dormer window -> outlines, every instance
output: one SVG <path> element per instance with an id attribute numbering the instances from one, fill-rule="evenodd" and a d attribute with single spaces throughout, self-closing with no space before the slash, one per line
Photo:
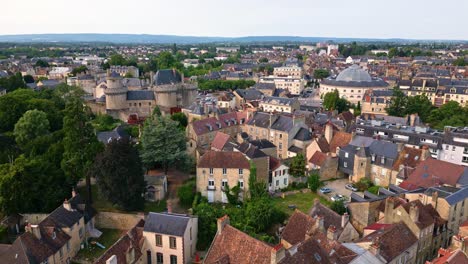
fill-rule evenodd
<path id="1" fill-rule="evenodd" d="M 55 230 L 52 234 L 52 239 L 56 239 L 56 233 Z"/>
<path id="2" fill-rule="evenodd" d="M 385 164 L 385 157 L 382 157 L 381 160 L 381 164 Z"/>

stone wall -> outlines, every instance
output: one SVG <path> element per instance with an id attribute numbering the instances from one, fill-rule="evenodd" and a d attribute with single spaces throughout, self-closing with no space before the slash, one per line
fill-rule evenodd
<path id="1" fill-rule="evenodd" d="M 99 212 L 95 217 L 95 225 L 98 229 L 101 228 L 114 229 L 125 230 L 129 230 L 135 226 L 140 219 L 144 219 L 144 213 L 138 214 L 126 214 L 122 213 L 104 212 Z"/>

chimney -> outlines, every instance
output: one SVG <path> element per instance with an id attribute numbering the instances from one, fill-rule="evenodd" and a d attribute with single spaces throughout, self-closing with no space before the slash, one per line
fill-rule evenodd
<path id="1" fill-rule="evenodd" d="M 219 235 L 220 233 L 221 235 L 222 231 L 226 225 L 230 224 L 230 220 L 228 215 L 224 215 L 224 216 L 218 219 L 217 220 L 217 231 Z"/>
<path id="2" fill-rule="evenodd" d="M 438 196 L 438 192 L 436 191 L 435 190 L 432 194 L 432 202 L 435 209 L 437 209 Z"/>
<path id="3" fill-rule="evenodd" d="M 394 202 L 394 198 L 390 196 L 386 199 L 385 208 L 385 223 L 390 224 L 388 223 L 392 223 L 393 218 Z"/>
<path id="4" fill-rule="evenodd" d="M 349 222 L 349 217 L 348 213 L 345 212 L 342 216 L 341 226 L 343 229 L 348 222 Z"/>
<path id="5" fill-rule="evenodd" d="M 353 140 L 356 136 L 356 130 L 353 129 L 351 133 L 351 140 Z"/>
<path id="6" fill-rule="evenodd" d="M 74 188 L 72 188 L 72 198 L 76 196 L 77 193 L 76 192 Z"/>
<path id="7" fill-rule="evenodd" d="M 415 203 L 412 203 L 410 207 L 409 212 L 410 217 L 413 222 L 418 222 L 419 220 L 419 209 Z"/>
<path id="8" fill-rule="evenodd" d="M 166 207 L 167 205 L 167 211 L 169 214 L 172 213 L 172 204 L 170 200 L 168 200 L 167 203 Z"/>
<path id="9" fill-rule="evenodd" d="M 333 128 L 331 123 L 329 122 L 327 122 L 326 126 L 325 124 L 325 128 L 324 135 L 325 133 L 325 138 L 330 145 L 333 135 Z"/>
<path id="10" fill-rule="evenodd" d="M 415 122 L 417 117 L 418 117 L 418 114 L 414 113 L 415 114 L 411 114 L 410 117 L 410 126 L 415 126 Z"/>
<path id="11" fill-rule="evenodd" d="M 336 227 L 334 225 L 330 225 L 327 231 L 327 238 L 332 241 L 337 240 L 337 236 Z"/>
<path id="12" fill-rule="evenodd" d="M 30 225 L 31 230 L 30 228 L 32 234 L 38 239 L 41 239 L 41 235 L 40 230 L 38 225 Z"/>
<path id="13" fill-rule="evenodd" d="M 428 145 L 427 147 L 426 145 L 422 147 L 421 160 L 423 161 L 430 157 L 431 155 L 429 151 Z"/>
<path id="14" fill-rule="evenodd" d="M 369 249 L 369 250 L 372 254 L 377 256 L 378 255 L 380 254 L 380 238 L 378 237 L 374 239 Z"/>
<path id="15" fill-rule="evenodd" d="M 66 210 L 71 211 L 72 211 L 71 205 L 67 199 L 65 199 L 63 203 L 63 206 Z"/>
<path id="16" fill-rule="evenodd" d="M 275 246 L 271 249 L 271 259 L 270 263 L 272 264 L 276 264 L 280 262 L 285 256 L 285 248 L 281 245 L 283 244 L 279 244 Z"/>
<path id="17" fill-rule="evenodd" d="M 404 147 L 404 144 L 402 143 L 398 143 L 396 144 L 397 146 L 397 151 L 399 152 L 403 151 Z"/>
<path id="18" fill-rule="evenodd" d="M 316 217 L 315 228 L 321 231 L 325 231 L 324 225 L 324 221 L 323 216 L 319 215 Z"/>

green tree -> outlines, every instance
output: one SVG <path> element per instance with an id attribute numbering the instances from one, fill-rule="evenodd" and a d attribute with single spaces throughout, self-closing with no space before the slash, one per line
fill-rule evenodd
<path id="1" fill-rule="evenodd" d="M 19 72 L 14 75 L 8 77 L 0 78 L 0 87 L 1 87 L 7 90 L 7 92 L 11 92 L 20 88 L 27 88 L 25 81 L 24 81 L 22 76 Z"/>
<path id="2" fill-rule="evenodd" d="M 170 52 L 164 51 L 165 52 L 161 52 L 158 57 L 158 63 L 159 69 L 169 69 L 174 67 L 176 62 L 175 58 L 174 57 Z"/>
<path id="3" fill-rule="evenodd" d="M 198 229 L 197 250 L 204 250 L 208 248 L 216 233 L 217 229 L 217 219 L 222 216 L 222 212 L 215 207 L 210 205 L 206 201 L 199 204 L 194 208 L 194 212 L 198 217 Z"/>
<path id="4" fill-rule="evenodd" d="M 267 63 L 268 62 L 268 58 L 262 57 L 264 58 L 260 58 L 259 61 L 259 63 Z"/>
<path id="5" fill-rule="evenodd" d="M 337 200 L 339 201 L 335 201 L 331 204 L 330 209 L 331 209 L 337 213 L 341 215 L 343 215 L 346 211 L 346 207 L 345 209 L 344 202 L 341 200 Z"/>
<path id="6" fill-rule="evenodd" d="M 361 104 L 359 100 L 358 103 L 354 108 L 354 116 L 358 116 L 361 115 Z"/>
<path id="7" fill-rule="evenodd" d="M 19 89 L 0 97 L 0 131 L 13 131 L 14 126 L 17 122 L 29 108 L 28 101 L 36 97 L 37 95 L 33 90 L 25 89 Z"/>
<path id="8" fill-rule="evenodd" d="M 258 199 L 262 197 L 264 197 L 268 195 L 266 189 L 267 191 L 266 183 L 257 180 L 257 170 L 256 165 L 252 162 L 250 162 L 250 168 L 249 183 L 250 199 L 253 200 Z"/>
<path id="9" fill-rule="evenodd" d="M 25 75 L 23 78 L 24 82 L 27 83 L 34 83 L 35 81 L 32 75 Z"/>
<path id="10" fill-rule="evenodd" d="M 158 165 L 162 167 L 166 174 L 170 166 L 172 166 L 178 163 L 184 162 L 186 158 L 186 141 L 184 132 L 179 129 L 179 124 L 168 117 L 157 116 L 153 116 L 146 122 L 143 129 L 141 142 L 142 144 L 142 151 L 141 156 L 144 163 L 148 166 Z"/>
<path id="11" fill-rule="evenodd" d="M 120 140 L 113 140 L 107 145 L 103 152 L 97 155 L 93 165 L 90 169 L 89 174 L 95 177 L 100 191 L 106 199 L 126 210 L 141 210 L 144 205 L 144 200 L 143 195 L 146 185 L 144 179 L 142 164 L 137 150 L 128 139 L 122 139 Z"/>
<path id="12" fill-rule="evenodd" d="M 314 78 L 315 79 L 319 79 L 321 80 L 326 78 L 330 76 L 330 74 L 328 70 L 324 69 L 315 69 L 313 74 Z"/>
<path id="13" fill-rule="evenodd" d="M 438 129 L 442 129 L 446 126 L 467 126 L 468 122 L 468 107 L 461 107 L 456 101 L 451 101 L 431 111 L 428 120 L 431 126 Z"/>
<path id="14" fill-rule="evenodd" d="M 245 207 L 245 217 L 246 217 L 245 221 L 247 226 L 251 228 L 253 232 L 257 233 L 266 231 L 267 228 L 272 224 L 274 220 L 275 208 L 272 203 L 270 198 L 264 197 L 259 199 L 248 202 Z"/>
<path id="15" fill-rule="evenodd" d="M 82 65 L 82 66 L 77 67 L 72 70 L 71 75 L 76 76 L 78 74 L 83 73 L 89 70 L 88 69 L 86 66 Z"/>
<path id="16" fill-rule="evenodd" d="M 189 181 L 181 186 L 177 191 L 177 195 L 179 199 L 181 205 L 185 206 L 187 207 L 192 205 L 195 198 L 195 192 L 196 188 L 195 183 L 194 181 Z"/>
<path id="17" fill-rule="evenodd" d="M 301 152 L 294 157 L 292 159 L 290 166 L 290 174 L 294 177 L 298 178 L 300 177 L 304 177 L 306 174 L 306 164 L 304 155 Z"/>
<path id="18" fill-rule="evenodd" d="M 329 110 L 336 109 L 337 102 L 339 99 L 339 94 L 338 90 L 335 89 L 334 91 L 326 93 L 324 96 L 323 101 L 323 106 L 327 109 Z"/>
<path id="19" fill-rule="evenodd" d="M 434 108 L 431 102 L 425 94 L 421 94 L 423 95 L 410 96 L 407 100 L 407 104 L 405 114 L 406 115 L 417 113 L 420 117 L 423 122 L 426 122 L 429 116 L 429 115 Z"/>
<path id="20" fill-rule="evenodd" d="M 49 63 L 43 60 L 38 60 L 35 64 L 36 67 L 41 67 L 45 68 L 50 66 Z"/>
<path id="21" fill-rule="evenodd" d="M 459 66 L 461 67 L 468 66 L 468 62 L 465 59 L 465 57 L 461 57 L 457 58 L 456 60 L 454 60 L 452 64 L 455 66 Z"/>
<path id="22" fill-rule="evenodd" d="M 188 125 L 188 121 L 187 117 L 184 113 L 180 112 L 179 112 L 171 115 L 171 119 L 178 122 L 179 123 L 179 127 L 184 130 L 187 126 Z"/>
<path id="23" fill-rule="evenodd" d="M 63 137 L 64 151 L 61 166 L 68 178 L 70 183 L 74 186 L 78 181 L 78 180 L 86 176 L 86 182 L 88 194 L 87 201 L 92 204 L 90 175 L 87 172 L 93 161 L 96 155 L 101 150 L 102 145 L 98 142 L 92 126 L 90 122 L 91 116 L 91 112 L 80 97 L 75 96 L 68 99 L 64 112 L 63 127 L 64 139 Z"/>
<path id="24" fill-rule="evenodd" d="M 388 114 L 392 116 L 402 116 L 406 115 L 406 110 L 408 99 L 408 97 L 397 87 L 396 86 L 393 90 L 393 96 L 389 105 L 386 109 L 385 109 Z"/>
<path id="25" fill-rule="evenodd" d="M 129 72 L 127 72 L 124 77 L 127 78 L 133 78 L 136 76 L 133 76 L 133 74 Z"/>
<path id="26" fill-rule="evenodd" d="M 111 56 L 108 62 L 110 66 L 111 65 L 116 65 L 125 66 L 127 64 L 126 60 L 122 55 L 118 54 L 115 54 Z"/>
<path id="27" fill-rule="evenodd" d="M 15 139 L 18 145 L 23 147 L 30 141 L 35 139 L 40 136 L 42 136 L 48 133 L 50 128 L 46 113 L 38 110 L 29 110 L 20 118 L 16 124 L 14 129 L 14 133 Z"/>
<path id="28" fill-rule="evenodd" d="M 312 192 L 317 192 L 318 188 L 320 188 L 321 184 L 320 180 L 320 176 L 317 172 L 313 172 L 308 178 L 308 182 L 309 188 L 310 188 Z"/>

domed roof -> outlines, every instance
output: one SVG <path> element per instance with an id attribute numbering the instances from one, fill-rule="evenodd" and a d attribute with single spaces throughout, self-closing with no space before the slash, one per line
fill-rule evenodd
<path id="1" fill-rule="evenodd" d="M 371 82 L 372 78 L 368 72 L 362 69 L 357 65 L 353 65 L 348 68 L 344 70 L 336 77 L 336 81 L 345 81 L 350 82 L 348 81 L 367 82 Z"/>

